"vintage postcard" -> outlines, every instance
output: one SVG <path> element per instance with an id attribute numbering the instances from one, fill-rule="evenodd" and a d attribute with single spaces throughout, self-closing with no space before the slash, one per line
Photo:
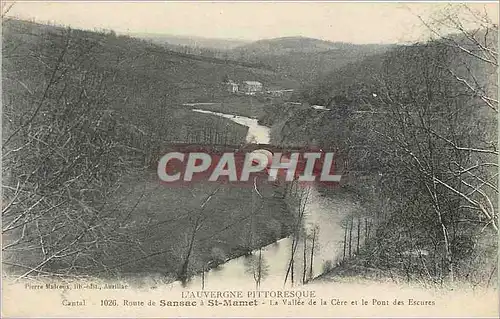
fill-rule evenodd
<path id="1" fill-rule="evenodd" d="M 2 132 L 2 316 L 6 318 L 49 317 L 130 317 L 136 318 L 217 317 L 308 318 L 361 317 L 498 317 L 498 6 L 498 2 L 246 2 L 170 1 L 154 2 L 110 1 L 18 1 L 2 3 Z"/>

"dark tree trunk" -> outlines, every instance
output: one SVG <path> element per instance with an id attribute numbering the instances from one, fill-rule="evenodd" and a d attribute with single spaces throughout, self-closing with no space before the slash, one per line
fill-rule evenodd
<path id="1" fill-rule="evenodd" d="M 307 260 L 306 254 L 307 244 L 307 236 L 304 236 L 304 240 L 303 255 L 303 268 L 302 281 L 304 285 L 306 282 L 306 278 Z"/>
<path id="2" fill-rule="evenodd" d="M 343 260 L 345 260 L 346 255 L 347 241 L 348 227 L 347 223 L 345 226 L 344 233 L 343 251 Z"/>
<path id="3" fill-rule="evenodd" d="M 316 229 L 314 229 L 313 232 L 312 242 L 310 258 L 310 264 L 309 277 L 310 279 L 313 278 L 313 261 L 315 245 L 316 235 Z"/>
<path id="4" fill-rule="evenodd" d="M 351 217 L 349 233 L 349 257 L 352 257 L 352 239 L 353 223 L 354 217 Z"/>
<path id="5" fill-rule="evenodd" d="M 359 253 L 360 245 L 360 228 L 361 222 L 360 224 L 360 219 L 358 216 L 357 225 L 357 244 L 356 255 L 360 254 Z"/>

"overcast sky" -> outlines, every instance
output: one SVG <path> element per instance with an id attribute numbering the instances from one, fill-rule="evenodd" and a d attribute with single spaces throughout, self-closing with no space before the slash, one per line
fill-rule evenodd
<path id="1" fill-rule="evenodd" d="M 251 40 L 288 36 L 305 36 L 334 41 L 341 41 L 357 43 L 390 43 L 420 40 L 427 34 L 415 14 L 426 16 L 435 12 L 445 5 L 438 3 L 366 3 L 298 2 L 167 2 L 82 2 L 78 3 L 72 2 L 16 2 L 8 14 L 25 19 L 34 18 L 39 22 L 50 21 L 79 28 L 92 29 L 97 28 L 112 29 L 119 33 L 156 33 Z M 469 5 L 487 11 L 494 20 L 498 22 L 498 4 L 494 3 L 471 4 Z"/>

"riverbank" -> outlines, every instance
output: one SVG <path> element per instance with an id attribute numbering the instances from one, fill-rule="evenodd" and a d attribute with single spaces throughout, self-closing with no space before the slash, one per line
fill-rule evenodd
<path id="1" fill-rule="evenodd" d="M 372 268 L 359 263 L 359 257 L 352 260 L 341 263 L 333 269 L 310 281 L 307 286 L 318 286 L 333 285 L 337 286 L 346 285 L 358 285 L 366 288 L 372 286 L 388 286 L 401 289 L 420 289 L 430 291 L 434 290 L 448 293 L 451 291 L 487 291 L 494 292 L 499 290 L 496 281 L 480 283 L 475 283 L 459 280 L 452 282 L 437 282 L 415 278 L 408 281 L 408 278 L 402 274 L 394 271 Z"/>
<path id="2" fill-rule="evenodd" d="M 258 285 L 262 284 L 266 286 L 282 286 L 284 282 L 292 286 L 300 282 L 305 282 L 330 269 L 340 256 L 342 248 L 342 242 L 346 227 L 344 220 L 359 210 L 356 200 L 351 193 L 342 188 L 338 188 L 327 190 L 319 187 L 301 188 L 291 188 L 289 184 L 286 191 L 283 187 L 277 193 L 282 197 L 293 217 L 294 223 L 289 236 L 272 245 L 266 246 L 263 251 L 253 251 L 254 257 L 258 259 L 249 262 L 254 264 L 247 266 L 248 260 L 240 258 L 230 260 L 223 265 L 216 277 L 221 278 L 226 278 L 230 275 L 232 281 L 248 284 L 248 280 L 243 280 L 235 274 L 239 273 L 241 277 L 245 277 L 249 269 L 256 276 L 255 269 L 261 277 L 258 281 Z M 248 127 L 247 141 L 266 144 L 270 142 L 269 128 L 258 124 L 257 120 L 235 115 L 220 113 L 197 109 L 193 111 L 215 115 L 223 117 Z M 360 243 L 359 234 L 355 235 L 351 233 L 350 242 Z M 200 285 L 199 281 L 193 285 Z M 336 191 L 338 194 L 329 194 Z M 328 194 L 332 196 L 323 196 Z M 268 279 L 264 277 L 273 277 Z"/>
<path id="3" fill-rule="evenodd" d="M 287 236 L 293 220 L 282 200 L 273 196 L 274 192 L 272 185 L 263 185 L 258 188 L 262 197 L 252 196 L 253 189 L 249 187 L 237 187 L 207 182 L 201 182 L 185 187 L 170 187 L 160 184 L 155 174 L 150 172 L 130 176 L 131 184 L 124 184 L 121 192 L 125 193 L 144 194 L 136 205 L 130 223 L 130 232 L 137 232 L 135 240 L 141 243 L 137 246 L 123 246 L 116 259 L 122 260 L 127 256 L 128 263 L 118 267 L 122 273 L 147 272 L 154 273 L 158 272 L 175 276 L 184 260 L 183 256 L 189 251 L 190 239 L 196 219 L 199 218 L 189 262 L 189 274 L 193 275 L 208 268 L 208 264 L 216 265 L 224 261 L 246 254 L 252 250 L 266 245 Z M 217 191 L 202 211 L 200 205 L 215 191 Z M 129 201 L 123 203 L 124 208 L 132 206 L 136 198 L 131 196 Z"/>
<path id="4" fill-rule="evenodd" d="M 170 282 L 176 278 L 189 250 L 188 275 L 193 275 L 208 267 L 208 263 L 215 264 L 237 257 L 287 236 L 293 220 L 281 199 L 275 197 L 272 185 L 263 185 L 259 191 L 262 197 L 252 196 L 253 188 L 225 185 L 218 190 L 204 208 L 200 208 L 204 200 L 221 184 L 202 182 L 185 187 L 170 187 L 159 183 L 154 160 L 149 168 L 141 167 L 139 162 L 122 173 L 107 201 L 99 210 L 101 220 L 95 228 L 104 236 L 98 243 L 87 250 L 85 256 L 80 256 L 75 265 L 78 269 L 78 275 L 102 278 L 128 278 L 135 281 L 148 276 L 161 278 L 162 282 Z M 185 125 L 183 129 L 165 137 L 165 142 L 180 140 L 196 143 L 215 143 L 217 140 L 207 140 L 221 134 L 229 135 L 228 144 L 243 144 L 249 129 L 245 126 L 212 114 L 203 114 L 186 109 L 180 109 L 172 115 L 174 119 Z M 29 269 L 19 266 L 27 264 L 37 265 L 36 256 L 23 254 L 5 255 L 4 264 L 10 273 L 20 275 Z M 46 263 L 42 271 L 52 273 L 59 267 L 65 267 L 64 260 L 54 263 Z M 5 245 L 16 242 L 4 235 Z M 199 217 L 200 223 L 194 225 Z"/>

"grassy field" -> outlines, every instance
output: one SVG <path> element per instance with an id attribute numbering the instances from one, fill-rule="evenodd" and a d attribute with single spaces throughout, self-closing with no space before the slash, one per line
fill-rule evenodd
<path id="1" fill-rule="evenodd" d="M 261 118 L 267 114 L 266 110 L 270 108 L 275 104 L 280 104 L 285 102 L 283 98 L 269 97 L 261 95 L 257 95 L 253 96 L 240 94 L 232 94 L 225 92 L 220 94 L 217 98 L 211 99 L 191 99 L 195 105 L 186 105 L 189 107 L 211 111 L 244 116 L 251 118 L 257 119 Z M 195 104 L 197 103 L 203 103 L 201 104 Z"/>

